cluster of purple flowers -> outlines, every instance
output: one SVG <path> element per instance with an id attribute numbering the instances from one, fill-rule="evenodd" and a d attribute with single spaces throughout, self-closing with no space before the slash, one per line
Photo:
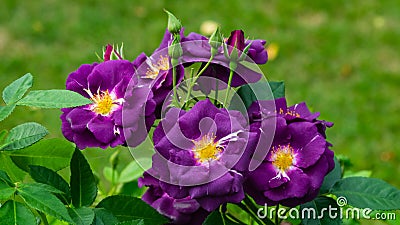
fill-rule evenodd
<path id="1" fill-rule="evenodd" d="M 194 32 L 185 37 L 182 30 L 179 35 L 183 53 L 179 60 L 179 65 L 172 65 L 171 59 L 168 49 L 175 36 L 167 30 L 160 46 L 150 57 L 143 53 L 132 62 L 122 59 L 116 50 L 109 45 L 104 53 L 104 62 L 83 65 L 68 76 L 66 87 L 92 100 L 92 104 L 70 109 L 62 109 L 62 131 L 65 137 L 76 144 L 78 148 L 97 147 L 105 148 L 122 145 L 134 147 L 143 142 L 156 119 L 161 119 L 153 134 L 153 141 L 156 152 L 152 159 L 152 166 L 139 181 L 139 185 L 148 187 L 142 199 L 171 220 L 175 224 L 201 224 L 209 213 L 227 203 L 240 203 L 248 194 L 259 204 L 295 206 L 313 199 L 317 196 L 324 178 L 334 167 L 333 152 L 328 148 L 332 145 L 326 141 L 325 129 L 334 124 L 324 121 L 318 120 L 319 113 L 311 113 L 304 102 L 288 107 L 285 98 L 255 102 L 247 109 L 247 116 L 238 111 L 216 107 L 210 99 L 200 100 L 189 110 L 170 106 L 162 116 L 174 85 L 183 81 L 185 77 L 185 68 L 199 61 L 203 66 L 212 56 L 214 60 L 204 71 L 201 76 L 211 77 L 235 87 L 259 81 L 263 75 L 235 61 L 235 71 L 229 80 L 233 60 L 247 60 L 257 64 L 265 64 L 268 58 L 264 40 L 246 40 L 242 31 L 236 29 L 212 55 L 210 41 L 205 37 Z M 215 84 L 203 83 L 201 89 L 208 95 Z M 251 161 L 257 162 L 259 166 L 254 170 L 249 170 Z M 118 55 L 117 59 L 111 61 L 110 54 Z M 217 88 L 227 88 L 225 84 Z M 271 140 L 271 144 L 266 144 L 266 140 Z"/>

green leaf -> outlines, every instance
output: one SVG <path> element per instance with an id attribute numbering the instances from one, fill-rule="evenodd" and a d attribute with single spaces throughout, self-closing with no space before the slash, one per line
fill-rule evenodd
<path id="1" fill-rule="evenodd" d="M 11 187 L 3 181 L 0 180 L 0 201 L 8 200 L 15 192 L 15 188 L 13 187 Z"/>
<path id="2" fill-rule="evenodd" d="M 118 223 L 117 217 L 116 219 L 113 214 L 107 210 L 102 208 L 96 208 L 94 209 L 93 209 L 95 214 L 95 218 L 92 224 L 95 225 L 113 225 Z"/>
<path id="3" fill-rule="evenodd" d="M 71 173 L 71 177 L 70 182 L 71 188 L 72 204 L 78 208 L 84 206 L 90 206 L 94 201 L 97 195 L 97 188 L 94 175 L 93 174 L 89 164 L 79 149 L 75 149 L 74 153 L 72 157 L 70 165 Z"/>
<path id="4" fill-rule="evenodd" d="M 103 168 L 103 174 L 106 179 L 113 184 L 118 180 L 118 175 L 119 177 L 118 171 L 113 169 L 113 168 L 107 166 Z"/>
<path id="5" fill-rule="evenodd" d="M 14 110 L 16 105 L 15 104 L 11 104 L 11 105 L 4 106 L 0 106 L 0 121 L 2 121 L 8 117 Z"/>
<path id="6" fill-rule="evenodd" d="M 76 225 L 91 225 L 94 219 L 95 215 L 93 210 L 89 208 L 85 207 L 80 207 L 82 208 L 68 208 L 69 215 L 70 215 L 75 224 Z"/>
<path id="7" fill-rule="evenodd" d="M 115 225 L 145 225 L 144 220 L 140 219 L 140 220 L 125 221 L 123 222 L 118 223 Z"/>
<path id="8" fill-rule="evenodd" d="M 340 208 L 337 204 L 335 200 L 327 197 L 318 197 L 312 201 L 311 201 L 300 206 L 300 216 L 303 216 L 302 225 L 338 225 L 342 222 L 340 218 L 339 212 L 339 208 Z M 336 209 L 334 212 L 338 214 L 336 215 L 332 214 L 333 220 L 329 214 L 329 208 Z"/>
<path id="9" fill-rule="evenodd" d="M 71 224 L 57 219 L 51 216 L 47 215 L 46 215 L 49 225 L 71 225 Z M 41 225 L 40 223 L 39 225 Z"/>
<path id="10" fill-rule="evenodd" d="M 27 188 L 25 187 L 31 188 L 31 187 L 35 189 L 43 189 L 41 190 L 46 191 L 55 194 L 59 194 L 63 193 L 63 192 L 49 185 L 40 183 L 24 183 L 26 184 L 21 184 L 20 183 L 19 188 Z"/>
<path id="11" fill-rule="evenodd" d="M 131 161 L 121 172 L 121 173 L 119 177 L 119 182 L 121 183 L 125 183 L 133 181 L 141 177 L 144 171 L 137 161 Z"/>
<path id="12" fill-rule="evenodd" d="M 328 193 L 330 189 L 337 181 L 341 179 L 341 167 L 339 162 L 337 158 L 335 157 L 334 156 L 334 161 L 335 165 L 334 169 L 329 173 L 325 177 L 319 193 L 322 194 Z"/>
<path id="13" fill-rule="evenodd" d="M 14 150 L 24 148 L 31 145 L 36 142 L 43 138 L 44 136 L 48 134 L 48 132 L 46 128 L 39 124 L 34 122 L 28 122 L 30 123 L 25 123 L 17 126 L 10 130 L 9 134 L 6 139 L 4 144 L 0 147 L 0 150 Z"/>
<path id="14" fill-rule="evenodd" d="M 37 225 L 35 217 L 31 211 L 24 205 L 21 203 L 10 200 L 11 201 L 8 201 L 0 207 L 0 225 Z"/>
<path id="15" fill-rule="evenodd" d="M 204 222 L 203 225 L 214 225 L 218 224 L 225 225 L 235 225 L 238 223 L 228 220 L 228 219 L 223 217 L 222 213 L 217 209 L 208 216 Z"/>
<path id="16" fill-rule="evenodd" d="M 4 130 L 0 131 L 0 142 L 1 144 L 6 136 L 7 136 L 8 132 L 7 130 Z"/>
<path id="17" fill-rule="evenodd" d="M 122 187 L 121 188 L 119 193 L 122 195 L 126 195 L 135 197 L 139 197 L 143 195 L 146 190 L 145 188 L 139 188 L 137 180 L 132 181 L 127 183 L 123 183 Z"/>
<path id="18" fill-rule="evenodd" d="M 69 204 L 71 200 L 71 195 L 70 188 L 67 182 L 59 175 L 55 172 L 45 167 L 39 166 L 29 165 L 30 170 L 29 172 L 31 176 L 36 182 L 46 184 L 51 186 L 62 192 L 60 195 L 56 195 L 59 199 L 63 201 L 64 204 Z"/>
<path id="19" fill-rule="evenodd" d="M 0 151 L 0 170 L 2 170 L 6 172 L 13 181 L 21 181 L 25 178 L 26 174 L 25 172 L 15 165 L 8 154 L 6 154 L 10 152 Z"/>
<path id="20" fill-rule="evenodd" d="M 29 165 L 37 165 L 44 166 L 52 170 L 57 171 L 64 168 L 68 166 L 72 155 L 74 151 L 74 146 L 72 143 L 62 139 L 46 139 L 24 149 L 19 150 L 10 152 L 10 156 L 13 162 L 20 168 L 25 171 L 29 171 Z"/>
<path id="21" fill-rule="evenodd" d="M 254 102 L 258 100 L 271 100 L 273 99 L 285 97 L 285 89 L 284 82 L 258 82 L 256 83 L 248 84 L 241 86 L 237 92 L 244 104 L 247 109 L 253 102 Z"/>
<path id="22" fill-rule="evenodd" d="M 79 94 L 79 93 L 67 90 L 40 90 L 36 91 L 32 91 L 26 96 L 15 104 L 21 105 L 37 107 L 44 108 L 62 108 L 75 107 L 93 103 L 90 99 L 86 98 Z"/>
<path id="23" fill-rule="evenodd" d="M 362 177 L 350 177 L 339 180 L 331 189 L 330 192 L 338 197 L 345 197 L 348 204 L 354 207 L 361 208 L 369 208 L 375 210 L 393 210 L 400 209 L 400 190 L 383 181 L 379 179 Z"/>
<path id="24" fill-rule="evenodd" d="M 22 98 L 22 97 L 26 92 L 32 85 L 33 81 L 33 76 L 29 73 L 16 80 L 6 87 L 3 91 L 3 95 L 2 95 L 4 102 L 8 105 L 12 104 L 16 102 Z"/>
<path id="25" fill-rule="evenodd" d="M 224 224 L 222 215 L 221 214 L 218 210 L 217 208 L 217 210 L 211 213 L 206 219 L 203 224 L 204 225 L 210 225 L 219 224 L 223 225 Z"/>
<path id="26" fill-rule="evenodd" d="M 345 171 L 343 176 L 344 178 L 349 177 L 371 177 L 372 173 L 372 171 L 368 170 L 354 171 L 356 172 L 348 170 L 346 171 Z"/>
<path id="27" fill-rule="evenodd" d="M 6 172 L 2 170 L 0 170 L 0 181 L 4 182 L 6 184 L 11 187 L 14 187 L 15 186 Z"/>
<path id="28" fill-rule="evenodd" d="M 29 206 L 42 212 L 49 215 L 53 216 L 58 219 L 68 222 L 72 223 L 72 219 L 69 215 L 67 210 L 62 202 L 50 192 L 47 190 L 38 186 L 30 185 L 24 185 L 18 189 L 18 193 L 25 201 Z"/>
<path id="29" fill-rule="evenodd" d="M 118 220 L 122 222 L 140 219 L 144 220 L 145 224 L 159 225 L 167 223 L 169 221 L 165 217 L 161 215 L 154 209 L 146 203 L 141 200 L 141 199 L 133 197 L 116 195 L 117 196 L 111 196 L 104 199 L 98 204 L 97 208 L 104 208 L 108 210 L 116 216 Z"/>
<path id="30" fill-rule="evenodd" d="M 271 81 L 273 82 L 269 82 L 270 87 L 274 97 L 274 99 L 281 98 L 285 97 L 285 86 L 283 81 L 278 81 L 280 82 Z"/>

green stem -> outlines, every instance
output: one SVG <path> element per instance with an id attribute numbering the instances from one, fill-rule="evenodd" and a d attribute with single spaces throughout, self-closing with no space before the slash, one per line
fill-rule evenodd
<path id="1" fill-rule="evenodd" d="M 237 204 L 240 208 L 246 212 L 260 225 L 266 225 L 257 215 L 244 204 L 240 202 L 240 203 Z"/>
<path id="2" fill-rule="evenodd" d="M 191 94 L 192 89 L 194 84 L 193 79 L 194 74 L 194 70 L 192 67 L 190 75 L 190 82 L 189 82 L 190 84 L 188 88 L 187 93 L 186 99 L 184 104 L 186 105 L 189 101 Z"/>
<path id="3" fill-rule="evenodd" d="M 173 102 L 174 100 L 176 104 L 180 109 L 181 107 L 181 106 L 178 99 L 176 85 L 176 67 L 177 66 L 173 65 L 173 96 L 174 94 L 173 98 Z"/>
<path id="4" fill-rule="evenodd" d="M 216 79 L 216 87 L 215 94 L 214 105 L 217 105 L 218 101 L 218 93 L 219 85 L 219 81 L 220 80 Z"/>
<path id="5" fill-rule="evenodd" d="M 207 69 L 214 57 L 212 54 L 211 56 L 207 63 L 206 64 L 197 75 L 193 78 L 193 71 L 192 69 L 191 76 L 191 80 L 188 90 L 188 95 L 187 99 L 188 99 L 191 93 L 192 88 L 195 84 L 200 76 L 201 75 L 203 74 L 206 69 Z"/>
<path id="6" fill-rule="evenodd" d="M 224 107 L 226 107 L 227 101 L 230 93 L 231 85 L 232 80 L 234 71 L 236 69 L 237 65 L 237 63 L 232 61 L 231 61 L 229 65 L 230 68 L 230 72 L 228 81 L 228 85 L 224 101 Z"/>
<path id="7" fill-rule="evenodd" d="M 202 69 L 196 76 L 195 81 L 196 82 L 199 76 L 203 73 L 204 73 L 204 72 L 210 64 L 214 57 L 212 54 L 210 58 L 204 67 Z"/>
<path id="8" fill-rule="evenodd" d="M 37 211 L 40 217 L 42 222 L 43 222 L 44 225 L 49 225 L 48 220 L 47 222 L 47 218 L 45 214 L 39 211 Z"/>

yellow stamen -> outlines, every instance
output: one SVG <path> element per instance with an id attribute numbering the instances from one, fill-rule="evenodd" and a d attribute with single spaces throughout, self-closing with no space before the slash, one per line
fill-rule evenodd
<path id="1" fill-rule="evenodd" d="M 218 146 L 218 142 L 214 142 L 216 136 L 212 135 L 204 135 L 201 139 L 197 141 L 192 141 L 195 145 L 193 149 L 193 151 L 198 162 L 203 163 L 211 160 L 215 160 L 218 159 L 219 155 L 222 151 L 222 148 Z"/>
<path id="2" fill-rule="evenodd" d="M 293 110 L 294 111 L 290 111 L 288 110 L 285 114 L 282 108 L 280 108 L 279 113 L 279 114 L 292 116 L 298 118 L 300 117 L 300 114 Z"/>
<path id="3" fill-rule="evenodd" d="M 166 71 L 170 69 L 169 58 L 166 56 L 164 56 L 160 55 L 160 59 L 157 62 L 157 63 L 150 65 L 146 72 L 146 76 L 144 77 L 148 78 L 155 79 L 158 75 L 160 71 L 161 70 L 162 70 Z"/>
<path id="4" fill-rule="evenodd" d="M 288 170 L 293 164 L 294 157 L 294 153 L 293 148 L 289 145 L 285 146 L 278 146 L 278 148 L 273 148 L 272 151 L 272 160 L 273 160 L 272 164 L 278 169 L 282 172 L 284 172 Z"/>
<path id="5" fill-rule="evenodd" d="M 107 89 L 106 91 L 102 91 L 102 92 L 91 97 L 91 99 L 93 102 L 91 109 L 94 112 L 98 114 L 100 114 L 104 116 L 108 116 L 111 112 L 112 113 L 116 106 L 118 105 L 119 101 L 112 98 L 112 97 L 108 91 Z"/>

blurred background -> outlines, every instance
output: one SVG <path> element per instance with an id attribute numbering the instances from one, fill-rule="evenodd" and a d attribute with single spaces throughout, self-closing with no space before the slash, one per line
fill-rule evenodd
<path id="1" fill-rule="evenodd" d="M 266 39 L 271 61 L 261 67 L 268 80 L 285 80 L 287 89 L 286 94 L 291 105 L 305 100 L 312 110 L 321 112 L 321 118 L 336 123 L 328 132 L 328 140 L 333 143 L 333 150 L 338 154 L 348 155 L 353 164 L 352 170 L 371 170 L 373 175 L 400 188 L 400 115 L 400 90 L 400 5 L 397 0 L 382 1 L 378 0 L 294 1 L 241 1 L 205 0 L 192 2 L 159 0 L 147 1 L 118 0 L 101 2 L 92 0 L 70 1 L 44 0 L 30 1 L 1 0 L 0 15 L 0 90 L 17 78 L 29 72 L 34 75 L 34 89 L 63 89 L 67 75 L 82 64 L 97 61 L 96 52 L 101 54 L 102 46 L 108 43 L 119 44 L 124 42 L 125 58 L 133 61 L 140 52 L 150 53 L 158 46 L 166 27 L 167 17 L 163 10 L 167 9 L 180 18 L 185 28 L 185 35 L 192 31 L 206 34 L 213 30 L 215 23 L 221 24 L 223 33 L 228 37 L 231 30 L 244 29 L 246 37 Z M 42 110 L 17 106 L 16 112 L 0 124 L 0 129 L 7 129 L 24 122 L 35 121 L 47 127 L 50 132 L 49 137 L 62 137 L 60 129 L 59 110 Z M 85 151 L 97 168 L 101 168 L 103 160 L 107 160 L 114 150 L 94 150 Z M 132 160 L 127 153 L 125 161 Z"/>

